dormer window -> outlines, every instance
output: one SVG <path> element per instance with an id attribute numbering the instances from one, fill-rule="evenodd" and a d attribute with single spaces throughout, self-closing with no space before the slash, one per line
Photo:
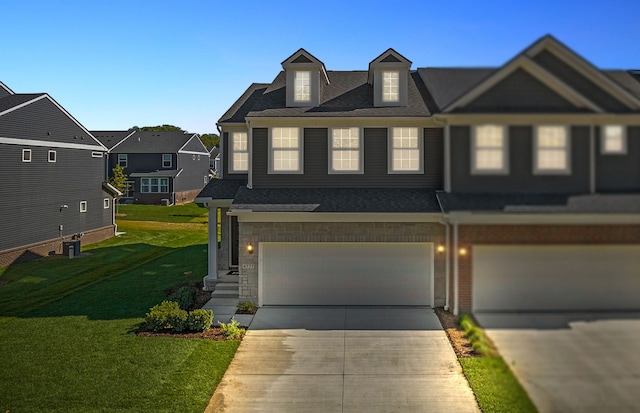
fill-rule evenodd
<path id="1" fill-rule="evenodd" d="M 294 71 L 294 101 L 299 102 L 309 102 L 311 99 L 311 71 Z"/>
<path id="2" fill-rule="evenodd" d="M 383 71 L 382 74 L 383 81 L 382 88 L 383 88 L 382 95 L 382 102 L 399 102 L 399 71 Z"/>

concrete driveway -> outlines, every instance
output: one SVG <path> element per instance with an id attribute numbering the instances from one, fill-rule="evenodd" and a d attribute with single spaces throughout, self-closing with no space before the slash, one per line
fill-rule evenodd
<path id="1" fill-rule="evenodd" d="M 235 357 L 211 400 L 206 412 L 479 412 L 478 406 L 437 317 L 430 308 L 353 308 L 267 307 L 259 309 Z"/>
<path id="2" fill-rule="evenodd" d="M 556 412 L 640 412 L 640 313 L 566 314 L 477 314 L 476 318 L 497 346 L 503 357 L 511 367 L 541 413 Z"/>

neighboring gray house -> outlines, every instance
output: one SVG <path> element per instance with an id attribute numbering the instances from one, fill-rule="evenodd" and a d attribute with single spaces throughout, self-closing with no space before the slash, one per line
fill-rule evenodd
<path id="1" fill-rule="evenodd" d="M 116 164 L 122 166 L 129 179 L 129 185 L 122 201 L 146 204 L 179 204 L 191 202 L 209 180 L 209 153 L 196 134 L 164 131 L 132 131 L 94 131 L 93 135 L 108 148 L 108 172 L 110 177 Z"/>
<path id="2" fill-rule="evenodd" d="M 220 155 L 220 150 L 217 146 L 207 147 L 210 157 L 210 164 L 209 166 L 211 175 L 217 178 L 220 176 L 220 166 L 221 162 Z"/>
<path id="3" fill-rule="evenodd" d="M 314 56 L 301 48 L 282 63 L 283 69 L 271 83 L 251 85 L 220 119 L 223 179 L 211 181 L 195 200 L 210 208 L 209 279 L 215 279 L 219 270 L 239 269 L 239 296 L 262 305 L 438 305 L 457 312 L 520 311 L 640 310 L 640 83 L 636 72 L 599 69 L 551 36 L 544 36 L 498 68 L 412 68 L 409 60 L 391 48 L 373 60 L 366 71 L 330 71 Z M 222 229 L 220 244 L 214 224 Z"/>
<path id="4" fill-rule="evenodd" d="M 105 182 L 105 158 L 106 148 L 88 131 L 51 97 L 47 93 L 27 94 L 17 94 L 0 82 L 0 187 L 3 195 L 0 205 L 0 218 L 2 233 L 0 240 L 0 267 L 22 260 L 63 252 L 63 242 L 78 238 L 84 244 L 96 242 L 113 236 L 115 232 L 113 198 L 117 191 Z"/>

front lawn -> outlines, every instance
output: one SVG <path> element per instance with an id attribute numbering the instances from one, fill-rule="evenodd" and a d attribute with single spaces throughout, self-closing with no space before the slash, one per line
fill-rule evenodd
<path id="1" fill-rule="evenodd" d="M 117 205 L 118 220 L 149 221 L 163 222 L 186 223 L 185 222 L 206 224 L 208 220 L 208 208 L 201 207 L 194 203 L 189 204 L 160 207 L 156 205 L 127 204 Z"/>
<path id="2" fill-rule="evenodd" d="M 165 229 L 168 225 L 119 221 L 119 230 L 126 234 L 95 245 L 83 247 L 87 255 L 77 259 L 52 258 L 0 268 L 0 387 L 0 412 L 167 412 L 202 412 L 237 349 L 238 342 L 156 337 L 137 337 L 134 333 L 149 308 L 165 299 L 165 288 L 190 281 L 199 281 L 206 272 L 207 236 L 206 225 L 192 224 L 180 229 Z M 175 207 L 157 207 L 162 210 Z"/>

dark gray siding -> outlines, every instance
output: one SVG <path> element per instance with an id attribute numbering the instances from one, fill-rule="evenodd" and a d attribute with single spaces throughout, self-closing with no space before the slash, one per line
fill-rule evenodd
<path id="1" fill-rule="evenodd" d="M 627 153 L 624 155 L 602 155 L 600 152 L 600 129 L 596 127 L 596 184 L 597 192 L 636 192 L 640 191 L 640 127 L 627 127 Z"/>
<path id="2" fill-rule="evenodd" d="M 230 154 L 229 147 L 229 132 L 223 132 L 221 139 L 224 141 L 222 146 L 223 150 L 223 154 L 221 156 L 222 160 L 223 178 L 226 179 L 236 179 L 247 180 L 248 174 L 244 173 L 245 174 L 233 173 L 229 173 Z"/>
<path id="3" fill-rule="evenodd" d="M 443 136 L 442 129 L 425 129 L 424 174 L 388 174 L 388 148 L 386 128 L 364 128 L 364 174 L 328 174 L 328 128 L 304 128 L 304 174 L 268 174 L 268 130 L 264 128 L 253 129 L 253 185 L 257 188 L 419 188 L 441 189 L 443 184 L 442 171 Z"/>
<path id="4" fill-rule="evenodd" d="M 90 150 L 67 149 L 0 144 L 0 174 L 3 178 L 0 184 L 3 199 L 0 203 L 0 225 L 2 232 L 0 239 L 0 250 L 8 249 L 53 239 L 59 236 L 58 226 L 63 225 L 63 236 L 110 226 L 112 222 L 112 211 L 113 205 L 111 197 L 102 190 L 104 167 L 104 158 L 92 158 Z M 22 149 L 32 149 L 32 162 L 24 164 L 21 160 Z M 57 162 L 53 163 L 46 162 L 49 149 L 56 150 Z M 80 203 L 87 200 L 88 209 L 86 213 L 80 213 Z M 103 198 L 110 198 L 109 209 L 103 209 Z M 66 209 L 60 210 L 60 205 L 69 205 Z"/>
<path id="5" fill-rule="evenodd" d="M 534 57 L 534 61 L 540 65 L 584 96 L 607 111 L 616 112 L 627 112 L 628 108 L 614 98 L 608 93 L 597 86 L 588 79 L 546 50 L 543 50 Z"/>
<path id="6" fill-rule="evenodd" d="M 455 112 L 498 112 L 502 113 L 561 112 L 576 112 L 580 110 L 537 79 L 522 69 L 518 69 L 463 108 L 459 108 Z"/>
<path id="7" fill-rule="evenodd" d="M 183 170 L 175 180 L 174 190 L 175 192 L 199 189 L 202 189 L 205 185 L 204 178 L 208 176 L 209 166 L 209 157 L 206 155 L 178 154 L 178 168 Z"/>
<path id="8" fill-rule="evenodd" d="M 470 127 L 463 126 L 451 127 L 451 180 L 452 192 L 465 193 L 583 193 L 589 192 L 589 126 L 577 126 L 571 127 L 571 175 L 533 175 L 533 128 L 529 126 L 509 126 L 509 157 L 510 171 L 509 175 L 492 176 L 471 174 Z"/>
<path id="9" fill-rule="evenodd" d="M 158 170 L 169 170 L 176 169 L 176 153 L 172 154 L 172 168 L 162 168 L 162 153 L 130 153 L 126 155 L 128 160 L 127 166 L 124 170 L 125 174 L 129 175 L 136 172 L 150 172 Z M 112 153 L 109 155 L 110 159 L 110 175 L 111 173 L 111 169 L 117 164 L 118 158 L 118 153 Z"/>

